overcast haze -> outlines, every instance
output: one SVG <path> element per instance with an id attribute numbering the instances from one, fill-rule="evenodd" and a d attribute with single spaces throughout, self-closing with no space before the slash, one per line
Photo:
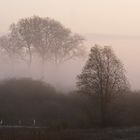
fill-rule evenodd
<path id="1" fill-rule="evenodd" d="M 10 24 L 17 21 L 22 18 L 31 16 L 36 15 L 43 17 L 49 17 L 59 21 L 64 25 L 69 28 L 74 32 L 81 34 L 86 37 L 89 45 L 88 48 L 96 43 L 103 45 L 109 45 L 113 47 L 116 53 L 121 59 L 125 65 L 129 79 L 133 89 L 139 89 L 140 81 L 140 54 L 139 56 L 140 50 L 140 15 L 139 17 L 140 9 L 140 0 L 0 0 L 0 20 L 1 18 L 0 27 L 0 33 L 2 34 L 7 32 Z M 72 70 L 74 74 L 73 74 L 71 81 L 75 78 L 73 78 L 78 72 L 78 69 L 77 71 Z M 78 65 L 76 61 L 74 65 Z"/>
<path id="2" fill-rule="evenodd" d="M 62 23 L 70 28 L 75 31 L 81 33 L 87 33 L 91 32 L 108 34 L 139 35 L 140 35 L 140 31 L 139 27 L 140 23 L 140 15 L 139 17 L 140 9 L 140 1 L 138 0 L 103 0 L 4 0 L 0 0 L 0 10 L 1 24 L 0 31 L 5 32 L 11 22 L 15 22 L 16 21 L 20 18 L 35 15 L 43 16 L 48 16 L 56 19 L 62 22 Z"/>

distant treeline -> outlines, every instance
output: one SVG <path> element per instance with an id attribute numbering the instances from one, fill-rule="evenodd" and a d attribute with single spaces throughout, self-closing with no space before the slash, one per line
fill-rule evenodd
<path id="1" fill-rule="evenodd" d="M 59 64 L 73 58 L 74 57 L 84 56 L 85 52 L 85 49 L 83 44 L 84 40 L 84 39 L 81 35 L 73 33 L 72 32 L 71 30 L 67 28 L 59 22 L 53 19 L 46 17 L 47 18 L 43 18 L 36 16 L 20 19 L 15 25 L 14 23 L 9 27 L 9 31 L 6 35 L 0 36 L 0 55 L 3 56 L 8 56 L 12 62 L 19 59 L 20 60 L 24 60 L 29 66 L 31 65 L 33 60 L 34 60 L 34 56 L 39 56 L 37 57 L 41 60 L 41 64 L 44 65 L 46 61 L 50 61 L 53 62 L 58 65 Z"/>
<path id="2" fill-rule="evenodd" d="M 0 119 L 4 121 L 2 125 L 19 125 L 19 119 L 22 126 L 23 125 L 33 125 L 33 120 L 36 120 L 36 126 L 46 126 L 52 128 L 88 128 L 98 126 L 100 126 L 100 120 L 99 105 L 98 100 L 94 97 L 89 97 L 75 92 L 67 94 L 61 93 L 56 92 L 54 88 L 47 84 L 41 81 L 34 80 L 26 78 L 20 79 L 12 79 L 1 81 L 0 86 Z M 108 118 L 110 121 L 110 126 L 117 126 L 136 125 L 140 125 L 140 114 L 139 110 L 140 106 L 139 101 L 140 103 L 140 94 L 137 92 L 129 92 L 124 96 L 120 98 L 115 99 L 110 106 L 108 113 Z"/>
<path id="3" fill-rule="evenodd" d="M 2 81 L 1 80 L 0 87 L 0 119 L 6 122 L 2 122 L 5 123 L 9 125 L 18 125 L 18 120 L 21 120 L 21 125 L 31 125 L 33 124 L 33 120 L 36 120 L 36 125 L 40 126 L 59 126 L 68 127 L 84 125 L 86 124 L 87 119 L 83 109 L 85 102 L 82 98 L 73 94 L 67 95 L 59 93 L 56 92 L 54 88 L 53 88 L 49 85 L 41 81 L 38 81 L 26 78 L 22 78 L 24 79 L 13 79 Z"/>

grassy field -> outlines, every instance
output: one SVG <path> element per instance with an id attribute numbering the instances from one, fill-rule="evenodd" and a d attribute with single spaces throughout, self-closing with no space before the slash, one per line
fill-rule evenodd
<path id="1" fill-rule="evenodd" d="M 80 130 L 82 129 L 64 130 L 49 130 L 45 128 L 0 128 L 0 140 L 140 140 L 140 128 L 138 127 L 134 127 L 132 128 L 112 128 L 98 129 Z"/>

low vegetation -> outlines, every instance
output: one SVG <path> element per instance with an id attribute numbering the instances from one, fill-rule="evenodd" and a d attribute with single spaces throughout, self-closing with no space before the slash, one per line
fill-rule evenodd
<path id="1" fill-rule="evenodd" d="M 100 110 L 98 102 L 96 97 L 89 97 L 75 92 L 67 94 L 61 93 L 56 92 L 54 88 L 47 84 L 41 81 L 24 78 L 19 79 L 13 79 L 5 80 L 0 82 L 0 120 L 2 120 L 2 125 L 15 125 L 32 126 L 34 125 L 33 121 L 36 120 L 36 126 L 40 126 L 54 129 L 83 128 L 90 128 L 99 127 L 101 119 L 100 118 Z M 137 92 L 129 92 L 126 96 L 120 97 L 115 99 L 110 105 L 108 115 L 110 119 L 108 126 L 132 126 L 140 124 L 140 115 L 139 110 L 140 94 Z"/>

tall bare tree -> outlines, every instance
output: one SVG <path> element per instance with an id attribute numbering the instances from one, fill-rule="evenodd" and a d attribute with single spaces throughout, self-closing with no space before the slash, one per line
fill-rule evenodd
<path id="1" fill-rule="evenodd" d="M 24 47 L 27 51 L 28 49 L 29 57 L 29 63 L 28 63 L 30 68 L 32 61 L 32 47 L 33 33 L 31 26 L 31 22 L 30 18 L 24 18 L 26 19 L 21 19 L 17 24 L 16 26 L 17 30 L 25 44 Z"/>
<path id="2" fill-rule="evenodd" d="M 83 54 L 85 50 L 83 48 L 83 42 L 84 38 L 79 35 L 76 35 L 72 33 L 69 29 L 65 28 L 61 23 L 55 20 L 48 18 L 41 18 L 37 16 L 33 16 L 35 17 L 25 18 L 20 20 L 16 25 L 12 26 L 11 31 L 12 31 L 16 29 L 18 33 L 24 42 L 24 46 L 26 50 L 27 49 L 29 53 L 29 65 L 31 65 L 32 60 L 33 50 L 40 56 L 42 60 L 42 64 L 44 64 L 44 61 L 49 59 L 54 61 L 57 64 L 61 62 L 68 60 L 66 59 L 71 59 L 72 57 L 82 55 L 82 52 Z"/>
<path id="3" fill-rule="evenodd" d="M 15 69 L 14 66 L 15 68 L 15 60 L 17 60 L 17 58 L 20 59 L 22 58 L 22 53 L 23 55 L 22 49 L 23 45 L 21 40 L 20 42 L 19 38 L 18 40 L 16 35 L 16 38 L 14 33 L 6 35 L 0 37 L 0 48 L 2 56 L 7 56 L 9 58 L 11 65 L 11 73 L 14 73 Z"/>
<path id="4" fill-rule="evenodd" d="M 34 33 L 35 36 L 33 42 L 33 46 L 34 46 L 36 51 L 42 59 L 43 64 L 45 60 L 52 60 L 57 64 L 61 63 L 76 56 L 84 55 L 82 53 L 86 52 L 85 51 L 83 45 L 84 38 L 77 34 L 73 34 L 70 30 L 66 28 L 59 22 L 55 20 L 48 18 L 43 18 L 35 17 L 31 20 L 35 21 L 35 19 L 40 19 L 40 26 L 38 23 L 38 25 L 40 29 L 38 32 Z"/>
<path id="5" fill-rule="evenodd" d="M 82 57 L 80 56 L 84 57 L 85 53 L 85 49 L 83 44 L 84 38 L 81 36 L 77 34 L 74 34 L 70 33 L 62 39 L 56 38 L 54 39 L 52 48 L 54 49 L 51 50 L 52 54 L 52 58 L 54 61 L 56 65 L 60 64 L 73 58 L 78 57 Z"/>
<path id="6" fill-rule="evenodd" d="M 12 62 L 13 59 L 19 57 L 17 58 L 21 57 L 23 52 L 22 53 L 23 42 L 19 39 L 17 39 L 17 35 L 16 35 L 12 33 L 13 34 L 4 35 L 0 37 L 0 45 L 1 53 L 9 57 Z"/>
<path id="7" fill-rule="evenodd" d="M 86 64 L 83 69 L 82 73 L 78 76 L 78 83 L 77 83 L 79 90 L 85 94 L 91 95 L 97 97 L 98 100 L 99 98 L 101 117 L 101 121 L 102 125 L 105 125 L 107 122 L 107 118 L 106 120 L 107 115 L 107 111 L 108 107 L 112 100 L 123 93 L 125 93 L 128 88 L 129 90 L 129 85 L 127 81 L 127 79 L 125 75 L 125 70 L 122 63 L 121 62 L 116 56 L 110 47 L 101 47 L 97 45 L 96 44 L 93 48 L 92 46 L 91 52 L 88 59 Z"/>

